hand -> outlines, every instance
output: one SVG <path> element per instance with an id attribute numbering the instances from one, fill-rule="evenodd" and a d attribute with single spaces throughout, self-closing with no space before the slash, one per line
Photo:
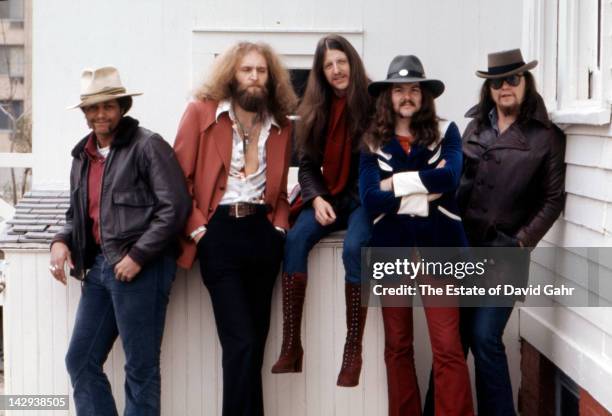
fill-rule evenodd
<path id="1" fill-rule="evenodd" d="M 436 193 L 434 194 L 427 194 L 427 201 L 430 202 L 440 198 L 442 195 L 442 193 Z"/>
<path id="2" fill-rule="evenodd" d="M 438 164 L 436 167 L 436 169 L 444 168 L 446 164 L 446 162 L 443 158 Z"/>
<path id="3" fill-rule="evenodd" d="M 381 191 L 392 192 L 394 188 L 393 187 L 393 178 L 392 176 L 390 177 L 385 179 L 380 182 L 380 187 Z"/>
<path id="4" fill-rule="evenodd" d="M 315 212 L 315 218 L 322 226 L 326 226 L 332 224 L 336 220 L 336 216 L 334 211 L 331 205 L 325 200 L 321 197 L 317 195 L 313 201 L 312 205 Z"/>
<path id="5" fill-rule="evenodd" d="M 70 251 L 66 244 L 59 241 L 52 244 L 51 249 L 50 264 L 49 269 L 54 278 L 65 285 L 67 280 L 64 269 L 67 261 L 69 268 L 73 269 L 74 265 L 72 260 Z"/>
<path id="6" fill-rule="evenodd" d="M 193 240 L 194 240 L 195 244 L 197 245 L 201 239 L 202 239 L 206 232 L 207 231 L 202 231 L 196 235 Z"/>
<path id="7" fill-rule="evenodd" d="M 137 263 L 127 254 L 119 263 L 117 263 L 114 269 L 115 277 L 118 281 L 128 282 L 132 281 L 141 270 L 143 268 Z"/>

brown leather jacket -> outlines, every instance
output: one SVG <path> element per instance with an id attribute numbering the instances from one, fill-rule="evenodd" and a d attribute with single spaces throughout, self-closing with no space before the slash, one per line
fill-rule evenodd
<path id="1" fill-rule="evenodd" d="M 519 240 L 525 247 L 535 247 L 561 213 L 564 203 L 565 161 L 565 137 L 562 131 L 549 120 L 543 100 L 538 95 L 538 105 L 530 120 L 521 124 L 515 123 L 498 137 L 488 121 L 479 125 L 477 118 L 470 122 L 463 135 L 464 168 L 457 196 L 466 231 L 471 244 L 475 246 L 485 246 L 489 245 L 506 246 L 518 245 Z M 474 118 L 478 113 L 478 105 L 466 112 L 466 117 Z"/>
<path id="2" fill-rule="evenodd" d="M 118 263 L 126 253 L 142 266 L 167 250 L 178 249 L 176 238 L 184 226 L 191 209 L 191 202 L 182 173 L 172 148 L 157 134 L 138 126 L 138 120 L 125 116 L 120 122 L 105 165 L 100 202 L 100 222 L 101 250 L 109 264 Z M 88 215 L 88 178 L 89 160 L 84 150 L 89 134 L 77 144 L 72 152 L 73 160 L 70 179 L 71 189 L 70 206 L 66 214 L 66 225 L 55 237 L 53 242 L 63 241 L 70 249 L 75 268 L 70 273 L 80 279 L 93 262 L 96 250 L 91 229 L 91 220 Z"/>

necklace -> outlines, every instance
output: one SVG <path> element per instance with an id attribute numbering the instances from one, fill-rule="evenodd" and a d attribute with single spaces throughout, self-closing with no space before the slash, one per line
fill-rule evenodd
<path id="1" fill-rule="evenodd" d="M 246 170 L 246 162 L 248 146 L 250 142 L 251 134 L 256 128 L 260 121 L 260 115 L 258 112 L 255 116 L 252 121 L 250 128 L 245 129 L 243 125 L 234 111 L 234 119 L 235 117 L 234 126 L 242 140 L 243 156 L 244 158 L 243 162 L 244 170 Z"/>

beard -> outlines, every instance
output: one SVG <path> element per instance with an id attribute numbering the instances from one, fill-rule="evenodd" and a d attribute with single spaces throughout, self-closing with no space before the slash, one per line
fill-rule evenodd
<path id="1" fill-rule="evenodd" d="M 268 89 L 264 86 L 256 86 L 255 91 L 249 91 L 249 87 L 244 88 L 239 86 L 233 86 L 232 91 L 232 99 L 243 109 L 248 112 L 263 113 L 266 109 L 268 101 Z"/>
<path id="2" fill-rule="evenodd" d="M 519 113 L 520 109 L 520 105 L 518 104 L 514 104 L 510 105 L 500 105 L 499 108 L 500 112 L 505 116 L 517 116 Z"/>

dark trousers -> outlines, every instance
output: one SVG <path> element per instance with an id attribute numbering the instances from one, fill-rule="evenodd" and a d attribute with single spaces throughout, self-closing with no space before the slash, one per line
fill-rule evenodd
<path id="1" fill-rule="evenodd" d="M 174 258 L 163 256 L 145 266 L 132 282 L 116 281 L 112 265 L 108 264 L 102 255 L 98 255 L 84 282 L 73 331 L 66 357 L 66 364 L 74 391 L 74 401 L 78 416 L 117 416 L 117 411 L 109 381 L 103 370 L 103 365 L 117 337 L 121 337 L 126 359 L 126 375 L 125 386 L 126 400 L 124 416 L 160 416 L 160 352 L 166 312 L 171 285 L 176 271 L 176 263 Z"/>
<path id="2" fill-rule="evenodd" d="M 223 416 L 259 416 L 264 414 L 261 371 L 263 362 L 265 344 L 269 328 L 272 291 L 282 258 L 284 238 L 267 219 L 264 212 L 241 218 L 230 217 L 221 205 L 207 226 L 208 230 L 198 245 L 198 253 L 203 281 L 210 294 L 219 338 L 222 348 L 223 388 Z"/>
<path id="3" fill-rule="evenodd" d="M 288 231 L 283 264 L 284 272 L 289 274 L 300 273 L 307 273 L 307 262 L 310 251 L 317 242 L 330 233 L 343 229 L 347 230 L 344 240 L 342 257 L 345 270 L 345 281 L 354 284 L 361 284 L 361 248 L 367 245 L 371 234 L 371 220 L 363 207 L 356 203 L 347 210 L 338 212 L 336 221 L 328 226 L 322 226 L 316 221 L 313 207 L 308 207 L 303 209 L 292 228 Z"/>

